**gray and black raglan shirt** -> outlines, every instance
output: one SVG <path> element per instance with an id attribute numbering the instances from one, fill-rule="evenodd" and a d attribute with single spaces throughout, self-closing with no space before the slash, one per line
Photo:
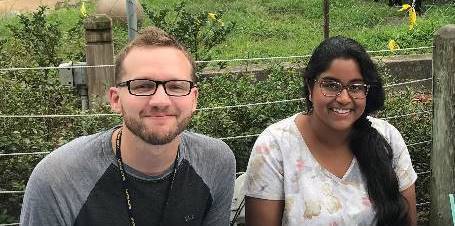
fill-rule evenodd
<path id="1" fill-rule="evenodd" d="M 116 160 L 111 145 L 111 137 L 114 129 L 88 136 L 78 138 L 52 152 L 37 165 L 29 179 L 24 197 L 20 221 L 22 225 L 44 225 L 48 226 L 57 225 L 107 225 L 112 226 L 119 225 L 126 226 L 130 224 L 128 216 L 127 205 Z M 172 175 L 172 168 L 161 177 L 152 177 L 135 170 L 131 167 L 125 166 L 127 174 L 129 191 L 133 205 L 133 214 L 137 226 L 158 225 L 159 217 L 163 218 L 162 225 L 178 226 L 189 225 L 199 225 L 222 226 L 229 225 L 229 219 L 235 175 L 235 160 L 232 152 L 228 146 L 222 141 L 199 134 L 183 131 L 179 148 L 180 157 L 178 163 L 177 171 L 172 190 L 168 190 Z M 164 204 L 168 195 L 168 205 Z"/>

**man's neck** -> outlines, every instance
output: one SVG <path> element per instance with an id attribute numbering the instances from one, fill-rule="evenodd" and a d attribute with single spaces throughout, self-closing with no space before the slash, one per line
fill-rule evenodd
<path id="1" fill-rule="evenodd" d="M 135 135 L 125 127 L 122 128 L 121 145 L 121 151 L 122 161 L 129 166 L 142 173 L 152 176 L 159 176 L 166 172 L 171 166 L 175 160 L 180 142 L 180 137 L 178 136 L 172 141 L 170 143 L 163 145 L 152 145 L 147 143 Z M 115 154 L 115 142 L 119 131 L 117 128 L 112 135 L 112 146 Z"/>

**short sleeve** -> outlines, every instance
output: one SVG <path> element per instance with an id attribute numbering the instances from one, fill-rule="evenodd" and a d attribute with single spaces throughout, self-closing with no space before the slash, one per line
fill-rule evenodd
<path id="1" fill-rule="evenodd" d="M 57 201 L 52 188 L 52 183 L 53 179 L 49 172 L 53 170 L 48 170 L 46 165 L 43 163 L 39 163 L 33 171 L 27 184 L 24 196 L 20 218 L 20 226 L 45 225 L 69 225 L 69 222 L 65 222 L 58 201 Z"/>
<path id="2" fill-rule="evenodd" d="M 233 196 L 234 189 L 235 173 L 236 167 L 235 162 L 235 158 L 230 148 L 223 142 L 222 149 L 221 147 L 223 157 L 218 160 L 216 165 L 217 167 L 211 172 L 216 172 L 216 177 L 213 178 L 217 181 L 214 183 L 213 193 L 213 203 L 206 215 L 203 222 L 203 226 L 212 226 L 229 225 L 230 210 Z"/>
<path id="3" fill-rule="evenodd" d="M 399 190 L 403 191 L 410 187 L 413 183 L 414 184 L 417 178 L 417 174 L 414 170 L 409 152 L 403 138 L 397 129 L 393 126 L 388 123 L 386 124 L 388 125 L 387 130 L 390 144 L 393 151 L 393 166 L 399 182 Z"/>
<path id="4" fill-rule="evenodd" d="M 284 200 L 283 177 L 283 160 L 282 153 L 275 137 L 266 129 L 258 138 L 251 152 L 246 173 L 245 190 L 245 195 L 251 197 L 270 200 Z"/>

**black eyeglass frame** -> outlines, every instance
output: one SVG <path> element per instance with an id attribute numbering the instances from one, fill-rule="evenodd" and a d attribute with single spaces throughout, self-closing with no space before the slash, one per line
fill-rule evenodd
<path id="1" fill-rule="evenodd" d="M 371 85 L 367 84 L 362 84 L 365 88 L 365 97 L 353 97 L 349 90 L 349 86 L 356 82 L 350 83 L 345 85 L 338 81 L 333 80 L 319 79 L 315 79 L 314 82 L 319 84 L 320 89 L 321 89 L 321 93 L 326 97 L 336 97 L 340 95 L 341 95 L 342 91 L 346 89 L 348 95 L 354 99 L 366 99 L 367 96 Z M 322 91 L 323 90 L 322 83 L 323 82 L 332 82 L 337 83 L 341 85 L 341 89 L 334 95 L 328 95 Z"/>
<path id="2" fill-rule="evenodd" d="M 131 79 L 133 80 L 129 80 L 121 82 L 116 85 L 116 87 L 127 87 L 130 94 L 136 96 L 151 96 L 155 94 L 160 84 L 163 85 L 163 88 L 165 92 L 168 96 L 177 96 L 177 97 L 181 96 L 185 96 L 189 95 L 194 87 L 197 87 L 197 84 L 195 82 L 187 80 L 169 80 L 163 81 L 147 79 Z M 131 87 L 130 85 L 132 81 L 151 81 L 155 83 L 156 84 L 155 89 L 152 93 L 148 94 L 135 94 L 131 91 Z M 171 82 L 176 82 L 174 81 L 179 81 L 188 82 L 190 85 L 190 87 L 187 94 L 177 95 L 169 94 L 166 88 L 166 83 Z"/>

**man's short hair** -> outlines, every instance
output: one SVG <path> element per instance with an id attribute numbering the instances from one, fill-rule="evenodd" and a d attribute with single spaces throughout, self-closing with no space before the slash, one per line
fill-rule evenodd
<path id="1" fill-rule="evenodd" d="M 195 70 L 196 66 L 194 61 L 191 55 L 185 47 L 171 35 L 156 27 L 151 26 L 144 29 L 140 31 L 136 37 L 125 47 L 117 54 L 115 61 L 115 78 L 116 82 L 120 82 L 123 75 L 123 71 L 122 64 L 127 55 L 132 48 L 139 47 L 171 47 L 182 51 L 189 61 L 192 67 L 191 74 L 192 81 L 195 82 L 197 81 Z"/>

